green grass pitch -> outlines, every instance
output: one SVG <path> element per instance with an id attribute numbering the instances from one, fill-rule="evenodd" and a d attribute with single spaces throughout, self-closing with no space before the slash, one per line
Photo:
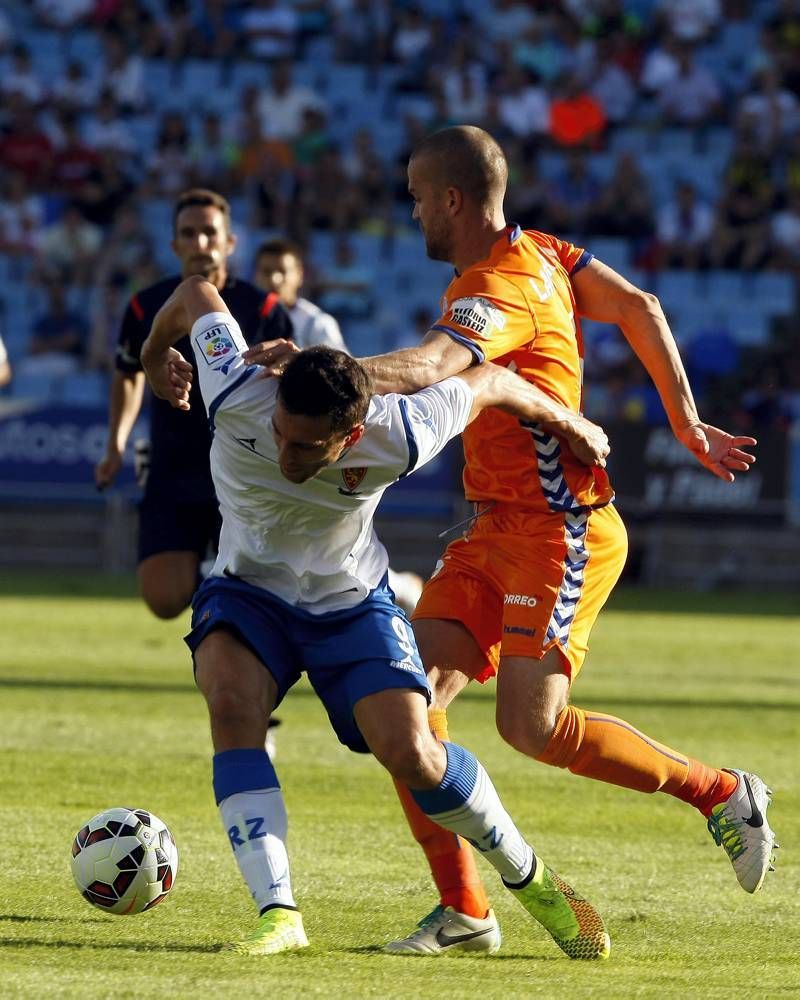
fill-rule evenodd
<path id="1" fill-rule="evenodd" d="M 218 946 L 250 929 L 254 912 L 223 835 L 210 788 L 210 748 L 204 705 L 193 688 L 189 658 L 180 638 L 188 622 L 158 622 L 149 616 L 126 580 L 16 576 L 0 579 L 0 774 L 2 829 L 0 892 L 0 995 L 11 997 L 303 997 L 472 998 L 787 997 L 800 995 L 798 874 L 800 694 L 798 600 L 767 595 L 689 595 L 622 591 L 595 628 L 591 655 L 574 691 L 575 703 L 618 714 L 663 741 L 712 763 L 756 769 L 776 791 L 770 819 L 784 847 L 763 891 L 752 898 L 739 889 L 726 856 L 714 846 L 701 817 L 668 796 L 646 796 L 589 781 L 528 761 L 503 745 L 494 731 L 491 687 L 466 693 L 451 711 L 451 733 L 484 760 L 508 808 L 543 857 L 599 906 L 614 941 L 608 964 L 571 964 L 505 892 L 489 867 L 484 873 L 505 935 L 499 956 L 420 959 L 384 956 L 379 945 L 411 927 L 435 902 L 424 864 L 404 825 L 388 779 L 372 759 L 350 754 L 336 743 L 319 703 L 304 684 L 283 705 L 277 766 L 288 802 L 294 885 L 312 945 L 306 952 L 263 959 L 217 954 Z M 73 887 L 68 865 L 71 840 L 81 823 L 100 810 L 120 803 L 151 809 L 171 826 L 181 853 L 176 889 L 159 908 L 138 917 L 109 917 L 85 904 Z"/>

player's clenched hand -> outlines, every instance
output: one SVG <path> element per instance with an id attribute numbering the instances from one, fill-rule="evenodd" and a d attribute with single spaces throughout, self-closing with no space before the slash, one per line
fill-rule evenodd
<path id="1" fill-rule="evenodd" d="M 186 368 L 188 364 L 179 351 L 171 347 L 162 352 L 142 351 L 141 361 L 153 393 L 168 402 L 174 409 L 190 410 L 189 393 L 191 385 L 191 372 L 187 378 Z"/>
<path id="2" fill-rule="evenodd" d="M 294 342 L 284 339 L 276 340 L 262 342 L 251 347 L 242 356 L 244 361 L 248 364 L 255 364 L 264 367 L 263 376 L 280 376 L 291 356 L 300 350 Z"/>
<path id="3" fill-rule="evenodd" d="M 756 460 L 755 456 L 741 449 L 757 445 L 756 439 L 748 436 L 734 436 L 714 426 L 699 422 L 690 426 L 675 434 L 681 442 L 711 473 L 728 482 L 733 482 L 735 478 L 734 472 L 746 472 Z"/>
<path id="4" fill-rule="evenodd" d="M 599 426 L 582 416 L 575 414 L 563 425 L 559 429 L 576 458 L 584 464 L 590 466 L 594 465 L 605 467 L 607 457 L 610 451 L 610 445 L 604 430 Z"/>

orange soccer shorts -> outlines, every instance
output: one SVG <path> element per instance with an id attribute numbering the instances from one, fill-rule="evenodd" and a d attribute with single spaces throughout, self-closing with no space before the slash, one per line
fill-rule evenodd
<path id="1" fill-rule="evenodd" d="M 550 648 L 559 648 L 566 673 L 574 680 L 587 653 L 590 630 L 621 573 L 627 553 L 627 534 L 614 505 L 567 514 L 536 512 L 498 503 L 476 519 L 467 535 L 449 545 L 441 563 L 425 587 L 412 619 L 444 619 L 461 621 L 472 634 L 485 656 L 485 666 L 475 679 L 484 682 L 496 674 L 501 655 L 541 659 Z"/>

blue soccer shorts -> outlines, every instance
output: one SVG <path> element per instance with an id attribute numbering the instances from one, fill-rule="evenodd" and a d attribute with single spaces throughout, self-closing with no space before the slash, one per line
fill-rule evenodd
<path id="1" fill-rule="evenodd" d="M 324 705 L 339 741 L 355 752 L 370 752 L 352 716 L 355 704 L 366 696 L 394 688 L 419 690 L 430 704 L 431 692 L 409 622 L 393 601 L 392 593 L 385 581 L 361 603 L 349 609 L 316 615 L 289 604 L 269 592 L 238 579 L 209 577 L 202 583 L 193 600 L 192 630 L 185 639 L 193 654 L 205 637 L 217 628 L 231 632 L 251 650 L 273 677 L 278 688 L 277 705 L 305 670 L 312 685 Z"/>

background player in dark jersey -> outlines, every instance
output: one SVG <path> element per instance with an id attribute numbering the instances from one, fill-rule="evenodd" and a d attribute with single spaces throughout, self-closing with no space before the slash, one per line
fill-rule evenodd
<path id="1" fill-rule="evenodd" d="M 176 410 L 163 400 L 152 398 L 150 412 L 151 457 L 150 468 L 140 509 L 138 577 L 141 595 L 152 612 L 160 618 L 174 618 L 188 606 L 197 584 L 199 567 L 210 542 L 216 546 L 220 521 L 209 468 L 210 434 L 194 379 L 192 407 L 188 412 Z M 94 470 L 98 488 L 110 486 L 121 467 L 124 448 L 142 406 L 145 378 L 140 362 L 140 347 L 148 335 L 154 316 L 184 278 L 202 274 L 217 287 L 250 344 L 266 339 L 291 338 L 291 322 L 276 293 L 266 294 L 248 282 L 233 278 L 228 271 L 228 261 L 237 241 L 231 230 L 230 208 L 226 199 L 214 191 L 194 188 L 182 194 L 175 203 L 173 249 L 180 262 L 182 272 L 142 290 L 132 297 L 122 321 L 110 394 L 109 435 L 106 454 Z M 188 341 L 178 348 L 188 358 L 193 357 Z"/>

